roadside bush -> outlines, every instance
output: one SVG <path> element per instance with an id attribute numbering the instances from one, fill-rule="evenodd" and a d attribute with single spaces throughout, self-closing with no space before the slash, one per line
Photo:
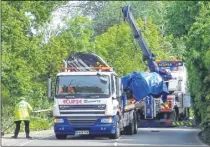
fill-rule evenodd
<path id="1" fill-rule="evenodd" d="M 203 141 L 204 143 L 205 141 L 205 143 L 210 145 L 210 138 L 209 140 L 210 136 L 210 121 L 207 121 L 203 123 L 202 122 L 203 130 L 200 135 L 200 136 Z"/>
<path id="2" fill-rule="evenodd" d="M 47 130 L 49 127 L 50 122 L 47 120 L 41 119 L 37 119 L 35 120 L 31 120 L 30 127 L 31 131 L 32 131 Z"/>
<path id="3" fill-rule="evenodd" d="M 52 122 L 51 120 L 36 118 L 38 119 L 35 119 L 34 118 L 30 120 L 30 131 L 38 131 L 45 130 L 49 129 Z M 5 133 L 13 133 L 15 129 L 15 125 L 12 125 L 14 126 L 10 126 L 12 127 L 8 129 Z M 24 122 L 21 122 L 20 132 L 24 132 L 25 131 L 24 128 Z M 4 126 L 6 127 L 4 129 L 7 127 L 9 126 Z"/>

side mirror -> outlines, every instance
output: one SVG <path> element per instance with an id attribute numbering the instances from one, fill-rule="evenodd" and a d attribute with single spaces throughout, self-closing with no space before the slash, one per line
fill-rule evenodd
<path id="1" fill-rule="evenodd" d="M 52 99 L 52 82 L 51 78 L 48 78 L 48 93 L 47 91 L 48 95 L 48 98 L 51 99 Z"/>

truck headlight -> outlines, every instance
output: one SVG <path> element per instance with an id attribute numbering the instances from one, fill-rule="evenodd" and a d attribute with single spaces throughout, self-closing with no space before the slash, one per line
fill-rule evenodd
<path id="1" fill-rule="evenodd" d="M 63 119 L 55 118 L 54 121 L 54 123 L 64 123 L 64 120 Z"/>
<path id="2" fill-rule="evenodd" d="M 101 119 L 101 123 L 112 123 L 113 121 L 112 117 L 107 117 L 109 118 L 103 118 Z"/>

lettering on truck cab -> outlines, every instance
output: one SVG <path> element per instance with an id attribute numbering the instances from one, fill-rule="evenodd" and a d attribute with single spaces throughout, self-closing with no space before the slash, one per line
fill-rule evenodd
<path id="1" fill-rule="evenodd" d="M 64 99 L 63 102 L 63 104 L 83 104 L 83 100 L 81 99 Z"/>

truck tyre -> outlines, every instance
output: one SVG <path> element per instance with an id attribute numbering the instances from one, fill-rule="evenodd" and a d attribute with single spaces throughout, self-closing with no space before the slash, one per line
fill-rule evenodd
<path id="1" fill-rule="evenodd" d="M 120 136 L 120 127 L 118 119 L 117 118 L 116 125 L 116 129 L 114 134 L 109 135 L 109 139 L 118 139 Z"/>
<path id="2" fill-rule="evenodd" d="M 55 135 L 57 139 L 66 139 L 67 137 L 67 135 L 63 134 L 57 134 Z"/>
<path id="3" fill-rule="evenodd" d="M 127 134 L 129 135 L 133 135 L 134 134 L 134 130 L 135 126 L 134 119 L 133 119 L 127 128 Z"/>
<path id="4" fill-rule="evenodd" d="M 134 134 L 137 134 L 138 128 L 138 120 L 136 112 L 134 112 Z"/>

